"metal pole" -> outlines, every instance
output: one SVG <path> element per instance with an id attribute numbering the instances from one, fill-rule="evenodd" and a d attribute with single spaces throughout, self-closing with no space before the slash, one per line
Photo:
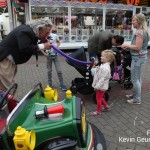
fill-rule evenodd
<path id="1" fill-rule="evenodd" d="M 106 22 L 105 24 L 106 20 L 106 7 L 104 5 L 103 10 L 103 17 L 102 28 L 105 32 L 106 26 Z"/>
<path id="2" fill-rule="evenodd" d="M 69 34 L 69 41 L 71 41 L 71 7 L 69 2 L 68 11 L 68 22 Z"/>
<path id="3" fill-rule="evenodd" d="M 25 3 L 25 17 L 26 23 L 29 22 L 29 13 L 30 15 L 29 7 L 29 3 Z"/>
<path id="4" fill-rule="evenodd" d="M 8 7 L 9 21 L 10 27 L 10 31 L 14 29 L 14 24 L 13 15 L 12 11 L 13 13 L 12 9 L 13 5 L 12 7 L 12 0 L 8 0 Z"/>

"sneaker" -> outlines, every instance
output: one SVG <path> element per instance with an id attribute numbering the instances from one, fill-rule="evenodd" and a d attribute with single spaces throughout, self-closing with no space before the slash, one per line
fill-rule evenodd
<path id="1" fill-rule="evenodd" d="M 110 110 L 110 107 L 104 107 L 106 108 L 102 108 L 102 112 L 106 112 Z"/>
<path id="2" fill-rule="evenodd" d="M 142 103 L 140 101 L 136 101 L 132 99 L 128 100 L 127 99 L 127 103 L 131 104 L 140 105 Z"/>
<path id="3" fill-rule="evenodd" d="M 94 116 L 101 115 L 101 112 L 93 111 L 95 112 L 90 112 L 89 114 L 90 116 Z"/>
<path id="4" fill-rule="evenodd" d="M 61 84 L 60 87 L 63 91 L 66 91 L 67 89 L 65 85 L 63 84 Z"/>
<path id="5" fill-rule="evenodd" d="M 133 97 L 133 95 L 131 94 L 124 96 L 129 99 L 132 99 Z"/>

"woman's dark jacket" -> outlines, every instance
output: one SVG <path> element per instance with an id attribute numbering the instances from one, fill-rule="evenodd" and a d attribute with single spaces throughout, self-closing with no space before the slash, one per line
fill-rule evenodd
<path id="1" fill-rule="evenodd" d="M 10 32 L 0 43 L 0 61 L 1 61 L 7 57 L 7 56 L 11 54 L 12 58 L 13 57 L 15 64 L 21 64 L 27 62 L 31 57 L 37 50 L 37 42 L 38 40 L 35 34 L 30 26 L 26 25 L 20 25 Z"/>

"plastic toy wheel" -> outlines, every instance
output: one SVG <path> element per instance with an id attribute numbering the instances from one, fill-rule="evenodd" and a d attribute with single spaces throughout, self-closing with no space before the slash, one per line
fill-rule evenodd
<path id="1" fill-rule="evenodd" d="M 133 86 L 132 82 L 130 81 L 125 81 L 124 83 L 124 87 L 127 89 L 131 89 Z"/>
<path id="2" fill-rule="evenodd" d="M 109 100 L 109 94 L 107 92 L 104 94 L 104 98 L 106 102 Z M 97 104 L 96 97 L 96 93 L 93 94 L 93 99 L 95 103 L 96 104 Z"/>
<path id="3" fill-rule="evenodd" d="M 17 83 L 13 83 L 15 84 L 12 84 L 10 88 L 5 92 L 3 97 L 2 98 L 0 102 L 0 110 L 9 103 L 9 101 L 8 97 L 10 97 L 15 94 L 17 87 L 18 86 Z"/>
<path id="4" fill-rule="evenodd" d="M 94 125 L 90 123 L 91 126 L 93 130 L 94 134 L 94 150 L 107 150 L 106 141 L 104 136 L 100 130 Z"/>

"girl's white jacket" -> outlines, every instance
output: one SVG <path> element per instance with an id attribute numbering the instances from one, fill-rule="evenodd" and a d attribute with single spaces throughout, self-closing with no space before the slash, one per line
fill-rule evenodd
<path id="1" fill-rule="evenodd" d="M 95 67 L 97 68 L 92 68 L 91 71 L 92 75 L 94 76 L 92 86 L 95 90 L 99 90 L 106 91 L 108 89 L 109 85 L 109 81 L 111 77 L 111 72 L 110 63 L 105 63 L 101 64 L 102 65 Z"/>

